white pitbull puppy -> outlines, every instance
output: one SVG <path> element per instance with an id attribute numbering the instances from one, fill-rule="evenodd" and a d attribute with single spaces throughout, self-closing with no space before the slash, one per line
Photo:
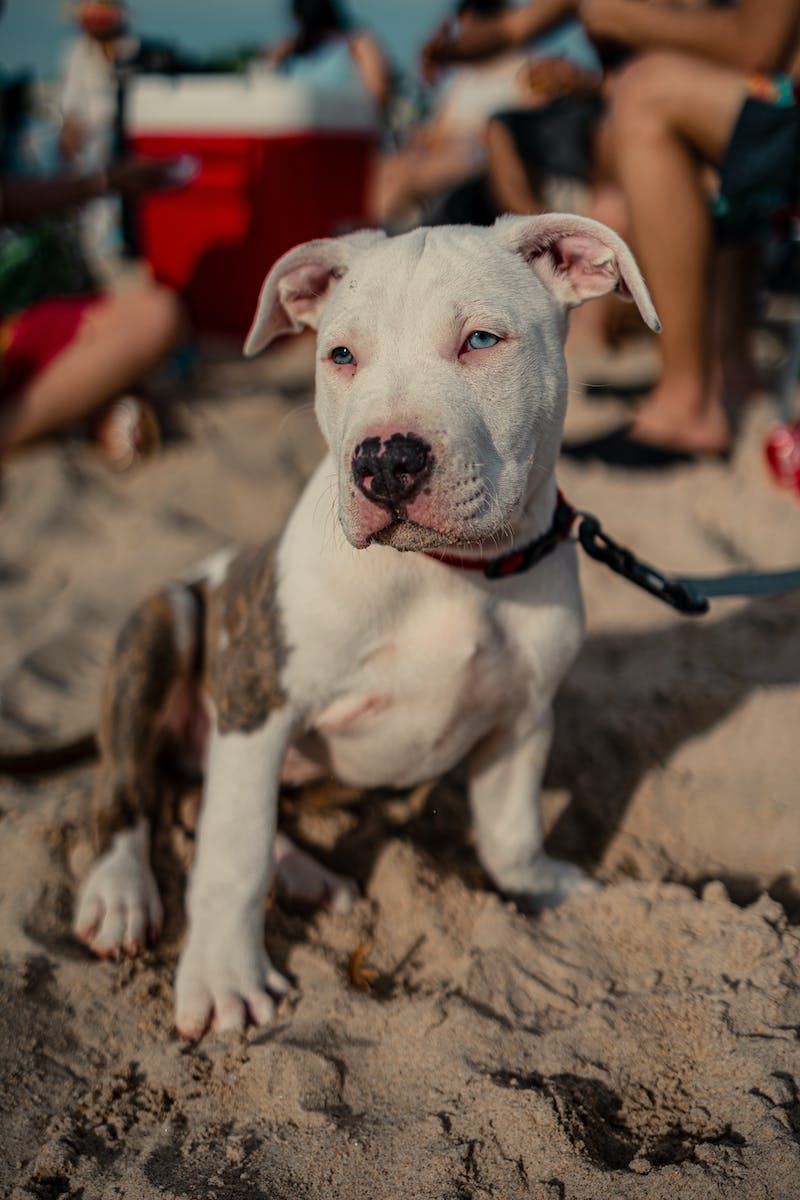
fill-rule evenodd
<path id="1" fill-rule="evenodd" d="M 549 858 L 543 851 L 538 794 L 550 742 L 552 698 L 582 639 L 583 618 L 576 561 L 554 478 L 568 390 L 563 349 L 569 308 L 614 289 L 634 299 L 651 329 L 658 319 L 629 249 L 604 225 L 569 215 L 501 218 L 493 228 L 422 228 L 391 239 L 373 231 L 305 244 L 284 255 L 267 276 L 245 350 L 255 355 L 281 334 L 317 328 L 316 411 L 329 451 L 299 500 L 278 544 L 224 556 L 193 579 L 142 604 L 121 633 L 109 676 L 102 723 L 96 808 L 110 843 L 80 890 L 75 931 L 97 954 L 135 953 L 160 927 L 161 907 L 150 863 L 150 837 L 157 810 L 157 756 L 169 738 L 206 773 L 198 842 L 188 895 L 188 932 L 176 975 L 176 1027 L 187 1037 L 199 1037 L 210 1022 L 225 1030 L 268 1021 L 285 983 L 264 950 L 264 902 L 273 864 L 291 890 L 344 909 L 351 899 L 349 883 L 321 868 L 275 831 L 279 780 L 328 773 L 356 786 L 409 788 L 469 761 L 469 796 L 479 858 L 498 889 L 530 906 L 555 903 L 590 882 L 575 865 Z"/>

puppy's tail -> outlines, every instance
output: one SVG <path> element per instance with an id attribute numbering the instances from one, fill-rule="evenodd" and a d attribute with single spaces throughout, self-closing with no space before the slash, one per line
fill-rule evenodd
<path id="1" fill-rule="evenodd" d="M 96 759 L 98 752 L 97 734 L 93 731 L 88 731 L 68 741 L 16 750 L 0 750 L 0 775 L 17 778 L 28 777 L 51 773 Z"/>

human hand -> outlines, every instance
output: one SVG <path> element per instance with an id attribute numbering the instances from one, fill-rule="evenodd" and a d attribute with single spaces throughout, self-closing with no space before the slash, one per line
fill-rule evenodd
<path id="1" fill-rule="evenodd" d="M 549 100 L 562 96 L 596 90 L 598 81 L 596 77 L 576 67 L 566 60 L 557 58 L 535 59 L 522 68 L 519 77 L 522 87 L 531 92 L 538 98 Z"/>

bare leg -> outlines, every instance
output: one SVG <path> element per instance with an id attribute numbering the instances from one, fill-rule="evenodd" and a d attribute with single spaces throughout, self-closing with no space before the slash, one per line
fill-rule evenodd
<path id="1" fill-rule="evenodd" d="M 520 214 L 534 214 L 544 211 L 542 200 L 535 194 L 528 172 L 509 131 L 502 121 L 492 118 L 487 127 L 488 173 L 489 189 L 499 211 Z"/>
<path id="2" fill-rule="evenodd" d="M 87 312 L 77 336 L 28 386 L 13 404 L 1 410 L 0 445 L 3 450 L 13 449 L 74 424 L 96 411 L 144 377 L 179 341 L 184 331 L 184 320 L 179 300 L 171 291 L 153 283 L 113 292 L 101 300 Z"/>
<path id="3" fill-rule="evenodd" d="M 369 188 L 368 209 L 372 220 L 382 223 L 401 218 L 412 206 L 433 198 L 462 182 L 480 168 L 474 145 L 459 139 L 443 140 L 437 144 L 406 147 L 384 157 L 376 166 Z"/>
<path id="4" fill-rule="evenodd" d="M 727 448 L 731 435 L 720 393 L 712 388 L 708 315 L 712 231 L 698 158 L 719 163 L 747 91 L 743 74 L 678 54 L 656 53 L 637 60 L 623 75 L 615 92 L 611 117 L 611 135 L 617 170 L 628 205 L 633 241 L 663 325 L 660 343 L 663 362 L 661 381 L 640 408 L 633 433 L 644 441 L 697 453 L 715 453 Z"/>

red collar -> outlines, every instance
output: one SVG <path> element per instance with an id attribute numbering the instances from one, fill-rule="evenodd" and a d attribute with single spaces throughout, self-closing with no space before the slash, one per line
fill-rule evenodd
<path id="1" fill-rule="evenodd" d="M 569 537 L 577 512 L 559 491 L 552 521 L 547 531 L 532 541 L 495 558 L 467 558 L 430 551 L 423 552 L 446 566 L 460 569 L 481 571 L 488 579 L 502 578 L 524 572 L 534 566 L 556 548 L 557 544 Z"/>

